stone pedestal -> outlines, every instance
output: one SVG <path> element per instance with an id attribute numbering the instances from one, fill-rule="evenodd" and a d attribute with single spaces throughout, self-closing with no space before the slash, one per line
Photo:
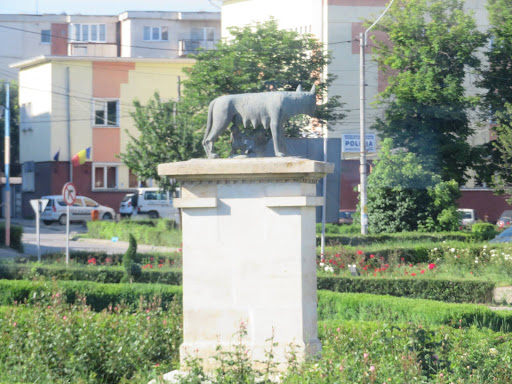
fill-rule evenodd
<path id="1" fill-rule="evenodd" d="M 316 254 L 315 227 L 315 207 L 323 204 L 323 197 L 316 197 L 315 183 L 334 169 L 332 164 L 297 158 L 255 158 L 249 159 L 201 159 L 158 165 L 159 175 L 166 175 L 179 181 L 182 187 L 181 199 L 175 199 L 175 206 L 182 209 L 183 241 L 183 286 L 184 340 L 180 354 L 182 362 L 189 355 L 205 358 L 205 365 L 214 364 L 210 357 L 216 355 L 216 348 L 220 345 L 226 350 L 236 343 L 235 336 L 242 322 L 248 330 L 244 342 L 254 361 L 264 361 L 272 334 L 278 345 L 274 350 L 275 361 L 287 362 L 286 352 L 292 343 L 300 359 L 315 354 L 321 349 L 317 336 Z"/>

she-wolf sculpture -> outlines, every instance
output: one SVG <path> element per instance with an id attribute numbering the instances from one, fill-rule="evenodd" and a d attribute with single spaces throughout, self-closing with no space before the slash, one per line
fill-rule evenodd
<path id="1" fill-rule="evenodd" d="M 266 129 L 270 128 L 272 136 L 275 154 L 279 157 L 286 156 L 283 127 L 284 122 L 295 115 L 304 114 L 312 116 L 316 108 L 316 101 L 315 86 L 308 92 L 303 92 L 300 84 L 295 92 L 287 92 L 283 91 L 275 92 L 240 94 L 222 96 L 214 99 L 209 106 L 207 125 L 203 141 L 203 145 L 209 159 L 219 157 L 213 150 L 213 145 L 220 135 L 228 128 L 231 123 L 237 128 L 242 124 L 245 128 L 250 122 L 254 128 L 261 125 Z"/>

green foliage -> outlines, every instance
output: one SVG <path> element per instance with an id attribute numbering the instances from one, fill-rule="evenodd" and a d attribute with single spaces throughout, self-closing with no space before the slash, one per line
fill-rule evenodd
<path id="1" fill-rule="evenodd" d="M 89 281 L 101 283 L 114 283 L 127 282 L 125 269 L 121 267 L 101 267 L 101 266 L 85 268 L 81 266 L 55 266 L 39 265 L 35 266 L 22 264 L 9 264 L 5 263 L 0 265 L 0 279 L 18 280 L 27 279 L 55 279 L 61 281 Z M 182 274 L 180 270 L 175 270 L 147 269 L 141 270 L 139 265 L 140 274 L 138 274 L 135 280 L 139 283 L 151 283 L 175 285 L 182 285 Z"/>
<path id="2" fill-rule="evenodd" d="M 469 304 L 456 304 L 430 300 L 401 298 L 370 294 L 343 293 L 324 291 L 318 291 L 318 316 L 321 321 L 339 320 L 372 321 L 378 321 L 396 324 L 412 323 L 426 325 L 445 325 L 468 328 L 474 326 L 481 328 L 485 327 L 500 332 L 512 332 L 512 311 L 494 311 L 485 306 Z"/>
<path id="3" fill-rule="evenodd" d="M 20 280 L 0 280 L 0 305 L 11 305 L 16 302 L 21 303 L 25 302 L 33 304 L 44 302 L 57 293 L 63 302 L 70 304 L 75 303 L 77 299 L 86 298 L 85 303 L 95 311 L 101 311 L 115 305 L 121 305 L 136 310 L 139 306 L 141 301 L 150 302 L 157 298 L 163 308 L 169 307 L 174 300 L 181 300 L 182 294 L 182 288 L 178 286 L 159 284 L 108 284 L 83 281 L 65 281 L 51 282 Z"/>
<path id="4" fill-rule="evenodd" d="M 10 248 L 14 249 L 20 252 L 23 252 L 23 245 L 22 240 L 23 228 L 20 226 L 11 224 L 10 231 Z M 0 244 L 5 246 L 5 222 L 0 222 Z"/>
<path id="5" fill-rule="evenodd" d="M 406 152 L 401 149 L 393 150 L 393 140 L 385 139 L 382 143 L 381 149 L 373 171 L 368 178 L 368 201 L 367 206 L 369 231 L 373 233 L 390 232 L 396 232 L 420 230 L 430 232 L 456 229 L 459 222 L 455 202 L 460 195 L 456 181 L 442 182 L 441 177 L 423 166 L 423 161 L 415 153 Z"/>
<path id="6" fill-rule="evenodd" d="M 88 236 L 92 238 L 109 239 L 113 237 L 117 237 L 121 240 L 128 241 L 131 233 L 139 244 L 145 244 L 175 247 L 179 247 L 181 243 L 181 232 L 175 228 L 175 222 L 171 220 L 160 219 L 158 220 L 122 220 L 118 222 L 108 221 L 91 221 L 87 222 Z"/>
<path id="7" fill-rule="evenodd" d="M 152 374 L 168 372 L 179 364 L 179 348 L 182 338 L 181 306 L 175 302 L 171 304 L 168 312 L 159 307 L 157 301 L 141 302 L 141 308 L 133 312 L 123 306 L 111 307 L 100 313 L 93 312 L 80 301 L 72 305 L 64 304 L 59 295 L 55 294 L 47 298 L 44 305 L 28 307 L 24 305 L 0 308 L 0 379 L 1 383 L 113 383 L 133 383 L 134 376 L 145 377 L 147 382 Z"/>
<path id="8" fill-rule="evenodd" d="M 158 175 L 157 168 L 158 164 L 179 161 L 184 161 L 194 157 L 198 157 L 202 154 L 201 143 L 202 136 L 199 131 L 188 122 L 186 114 L 180 113 L 181 103 L 161 100 L 159 93 L 155 92 L 154 96 L 144 105 L 138 100 L 134 101 L 135 111 L 131 115 L 139 132 L 134 136 L 126 130 L 131 140 L 126 147 L 126 151 L 120 154 L 121 160 L 142 180 L 154 179 L 164 189 L 173 189 L 174 185 L 170 184 L 169 178 Z"/>
<path id="9" fill-rule="evenodd" d="M 129 236 L 129 246 L 126 252 L 123 257 L 122 261 L 125 272 L 125 276 L 123 277 L 122 282 L 127 282 L 132 283 L 138 280 L 142 272 L 140 265 L 134 262 L 137 252 L 137 243 L 133 235 L 131 233 Z"/>
<path id="10" fill-rule="evenodd" d="M 471 280 L 459 280 L 423 279 L 397 278 L 393 279 L 358 277 L 351 278 L 343 277 L 329 277 L 320 276 L 317 278 L 318 288 L 338 292 L 369 293 L 376 294 L 444 301 L 451 302 L 482 303 L 491 302 L 495 285 L 494 282 Z"/>
<path id="11" fill-rule="evenodd" d="M 474 225 L 473 223 L 471 230 L 473 234 L 474 234 L 476 239 L 483 241 L 489 240 L 493 238 L 497 235 L 496 226 L 490 223 L 475 223 Z"/>
<path id="12" fill-rule="evenodd" d="M 475 132 L 469 121 L 469 114 L 476 100 L 465 95 L 465 74 L 473 68 L 478 68 L 480 63 L 476 54 L 486 41 L 486 35 L 479 32 L 473 15 L 464 9 L 464 0 L 406 0 L 393 5 L 375 27 L 386 33 L 390 40 L 374 40 L 375 48 L 374 53 L 380 69 L 387 72 L 389 85 L 379 96 L 379 104 L 385 108 L 383 118 L 378 120 L 374 127 L 383 138 L 391 138 L 397 146 L 417 155 L 421 160 L 426 170 L 439 172 L 444 181 L 454 180 L 459 184 L 465 182 L 467 170 L 477 158 L 467 139 Z M 406 206 L 407 199 L 404 195 L 401 199 Z"/>
<path id="13" fill-rule="evenodd" d="M 184 89 L 184 103 L 187 115 L 192 116 L 194 126 L 198 129 L 205 129 L 207 118 L 207 107 L 214 98 L 227 94 L 251 93 L 270 91 L 295 91 L 298 85 L 302 85 L 305 90 L 309 90 L 312 85 L 316 83 L 317 95 L 321 96 L 336 78 L 330 73 L 326 78 L 322 77 L 323 70 L 331 61 L 331 56 L 325 52 L 322 43 L 308 34 L 303 35 L 291 30 L 279 29 L 275 19 L 264 22 L 240 28 L 234 27 L 228 29 L 230 36 L 220 42 L 214 50 L 205 50 L 194 56 L 196 62 L 192 67 L 185 69 L 189 77 L 183 81 Z M 339 96 L 330 96 L 328 100 L 317 107 L 315 115 L 319 123 L 337 123 L 345 116 L 340 112 L 341 103 Z M 303 117 L 297 117 L 285 126 L 287 136 L 297 137 L 300 130 L 308 125 L 308 120 Z M 228 137 L 224 136 L 224 143 L 228 142 Z M 228 152 L 227 144 L 223 151 Z"/>

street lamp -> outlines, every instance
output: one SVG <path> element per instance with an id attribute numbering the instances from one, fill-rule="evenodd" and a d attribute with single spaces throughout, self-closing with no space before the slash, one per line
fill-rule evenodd
<path id="1" fill-rule="evenodd" d="M 5 181 L 5 210 L 4 208 L 5 216 L 5 244 L 8 248 L 10 245 L 10 206 L 11 202 L 10 195 L 10 184 L 9 180 L 10 170 L 10 109 L 9 102 L 10 98 L 9 87 L 9 83 L 5 82 L 6 92 L 6 99 L 5 104 L 7 105 L 1 107 L 2 114 L 4 114 L 5 130 L 4 142 L 5 146 Z"/>
<path id="2" fill-rule="evenodd" d="M 368 33 L 380 20 L 385 14 L 393 3 L 395 0 L 391 0 L 387 7 L 384 11 L 378 18 L 364 33 L 360 33 L 360 114 L 360 198 L 361 234 L 366 235 L 368 231 L 367 198 L 367 172 L 366 149 L 365 104 L 366 100 L 365 83 L 365 71 L 366 67 L 365 58 L 365 49 L 367 45 L 367 39 Z"/>

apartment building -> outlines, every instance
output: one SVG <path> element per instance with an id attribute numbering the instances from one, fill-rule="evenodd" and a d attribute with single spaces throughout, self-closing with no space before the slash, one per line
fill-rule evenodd
<path id="1" fill-rule="evenodd" d="M 333 55 L 333 59 L 326 69 L 326 73 L 336 75 L 337 79 L 328 90 L 327 96 L 340 95 L 344 104 L 344 109 L 347 116 L 341 123 L 329 127 L 328 137 L 342 138 L 341 178 L 340 209 L 354 209 L 357 203 L 357 193 L 353 191 L 359 185 L 359 152 L 349 145 L 351 137 L 359 139 L 360 119 L 360 96 L 359 92 L 360 56 L 359 35 L 363 30 L 362 24 L 364 19 L 375 20 L 384 10 L 390 0 L 281 0 L 277 2 L 270 0 L 224 0 L 222 8 L 222 36 L 227 37 L 227 28 L 234 26 L 241 26 L 268 20 L 272 17 L 278 21 L 280 27 L 302 33 L 310 33 L 317 37 Z M 382 116 L 383 108 L 372 104 L 379 92 L 383 91 L 387 85 L 387 80 L 371 57 L 371 47 L 366 50 L 366 119 L 367 135 L 377 144 L 368 149 L 367 157 L 370 161 L 376 158 L 376 152 L 378 148 L 378 138 L 371 128 L 377 117 Z M 477 208 L 481 217 L 488 216 L 492 221 L 507 205 L 502 198 L 494 196 L 489 188 L 476 187 L 472 179 L 463 190 L 463 197 L 460 203 L 464 208 Z M 474 12 L 479 30 L 486 31 L 488 27 L 486 0 L 466 0 L 465 4 L 466 10 Z M 478 126 L 475 135 L 470 139 L 473 145 L 485 143 L 492 139 L 492 132 L 489 126 Z M 466 83 L 468 94 L 474 94 L 478 91 L 473 85 L 475 78 L 469 73 Z M 376 32 L 376 38 L 386 38 L 381 33 Z"/>
<path id="2" fill-rule="evenodd" d="M 167 12 L 145 11 L 128 11 L 115 16 L 95 15 L 38 15 L 0 14 L 0 33 L 2 40 L 0 47 L 0 78 L 15 79 L 17 75 L 17 69 L 8 67 L 11 63 L 43 55 L 102 57 L 126 57 L 175 58 L 184 57 L 200 48 L 212 49 L 220 37 L 220 12 Z"/>
<path id="3" fill-rule="evenodd" d="M 163 100 L 176 100 L 178 96 L 178 83 L 184 67 L 193 65 L 194 60 L 185 58 L 168 59 L 115 57 L 109 58 L 61 56 L 41 56 L 16 63 L 13 67 L 19 71 L 20 137 L 20 161 L 23 165 L 22 208 L 23 217 L 32 215 L 29 199 L 39 198 L 44 195 L 60 194 L 64 183 L 71 180 L 75 183 L 79 194 L 88 196 L 117 210 L 124 194 L 139 185 L 137 179 L 118 157 L 125 149 L 131 135 L 138 135 L 130 113 L 134 111 L 133 100 L 138 99 L 145 105 L 157 90 Z M 70 160 L 81 151 L 88 149 L 90 155 L 84 164 L 72 166 Z"/>

